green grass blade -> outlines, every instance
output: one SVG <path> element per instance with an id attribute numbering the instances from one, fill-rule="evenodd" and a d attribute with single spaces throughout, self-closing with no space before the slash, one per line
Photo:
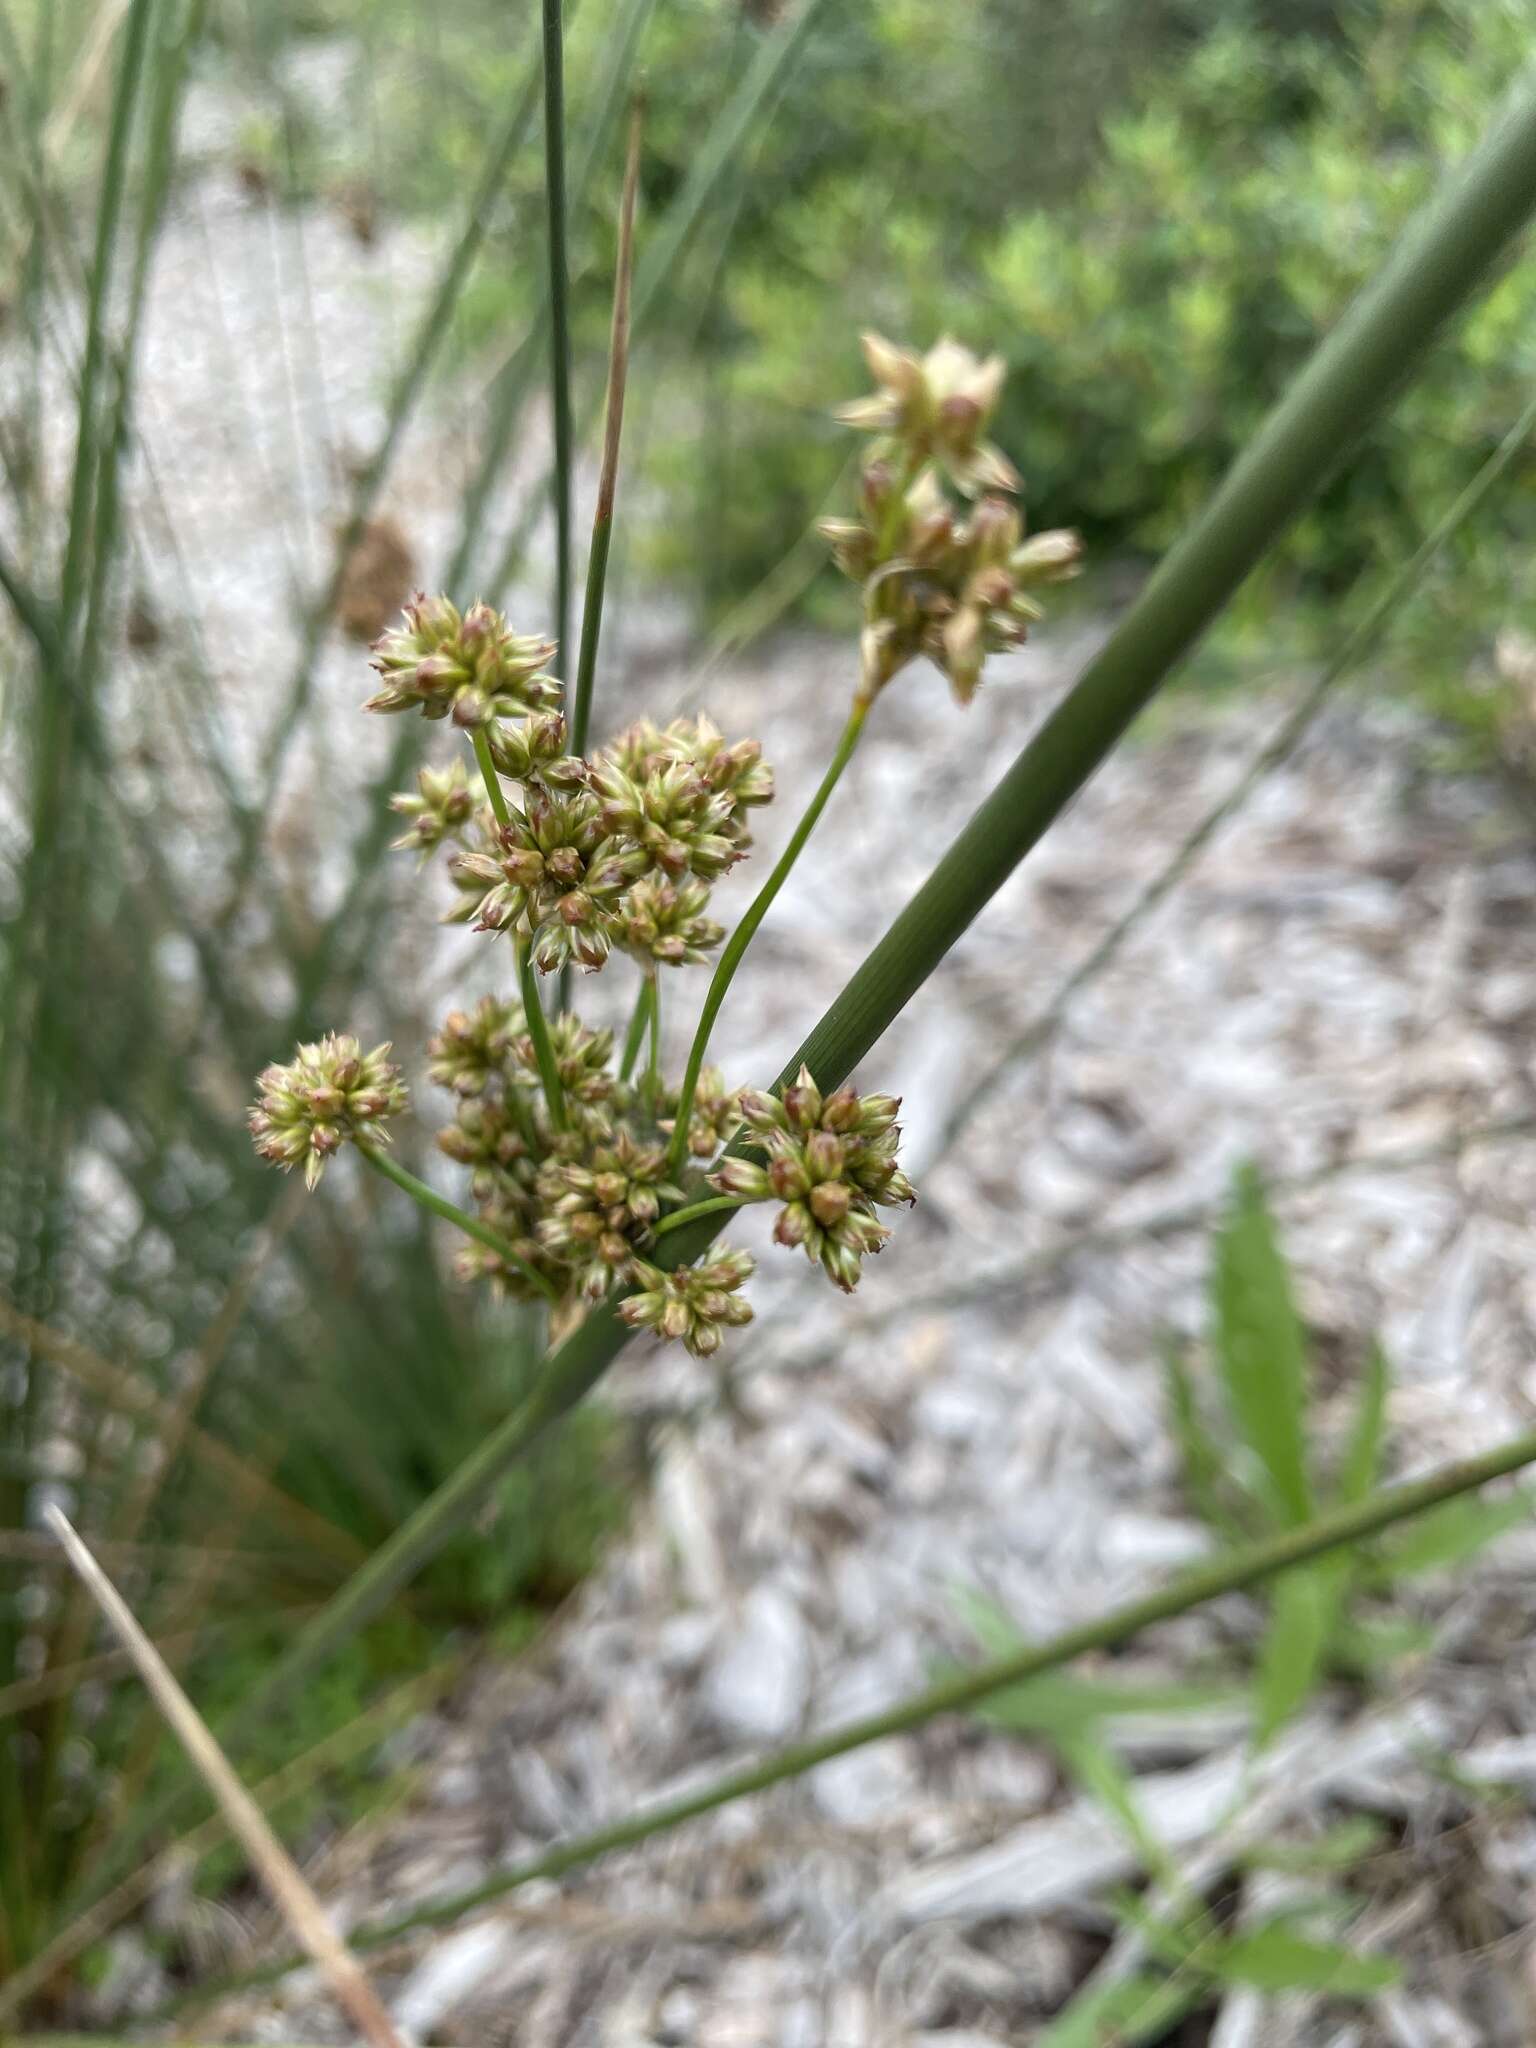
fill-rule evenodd
<path id="1" fill-rule="evenodd" d="M 69 632 L 83 586 L 92 519 L 92 493 L 96 472 L 100 401 L 98 389 L 105 353 L 105 320 L 125 196 L 127 156 L 144 72 L 144 59 L 155 0 L 130 0 L 112 106 L 98 202 L 97 224 L 86 311 L 85 345 L 79 393 L 77 437 L 70 493 L 66 548 L 60 583 L 60 611 Z"/>
<path id="2" fill-rule="evenodd" d="M 1289 1275 L 1256 1170 L 1249 1165 L 1236 1175 L 1231 1213 L 1218 1237 L 1212 1285 L 1216 1360 L 1227 1403 L 1240 1437 L 1259 1464 L 1258 1488 L 1275 1518 L 1283 1523 L 1307 1520 L 1312 1498 L 1307 1472 L 1306 1420 L 1307 1366 L 1305 1335 L 1293 1301 Z"/>
<path id="3" fill-rule="evenodd" d="M 1379 1482 L 1391 1367 L 1381 1344 L 1373 1340 L 1367 1352 L 1357 1412 L 1338 1476 L 1336 1492 L 1339 1500 L 1346 1502 L 1362 1498 Z"/>
<path id="4" fill-rule="evenodd" d="M 1255 1747 L 1263 1747 L 1304 1706 L 1323 1675 L 1330 1643 L 1337 1623 L 1343 1582 L 1340 1560 L 1330 1559 L 1327 1563 L 1284 1575 L 1276 1584 L 1254 1684 Z"/>
<path id="5" fill-rule="evenodd" d="M 1369 1998 L 1394 1985 L 1401 1975 L 1399 1966 L 1391 1957 L 1364 1955 L 1337 1944 L 1308 1939 L 1283 1922 L 1278 1921 L 1226 1940 L 1206 1958 L 1206 1968 L 1226 1982 L 1244 1984 L 1270 1995 L 1303 1990 L 1339 1997 Z"/>

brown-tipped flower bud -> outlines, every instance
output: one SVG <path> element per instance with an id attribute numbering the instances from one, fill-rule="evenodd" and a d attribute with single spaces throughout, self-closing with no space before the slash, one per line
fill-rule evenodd
<path id="1" fill-rule="evenodd" d="M 419 771 L 417 793 L 399 792 L 390 799 L 391 808 L 409 821 L 407 829 L 391 843 L 391 850 L 415 850 L 425 858 L 447 838 L 460 838 L 475 816 L 476 797 L 462 761 L 456 760 L 443 770 L 424 768 Z"/>
<path id="2" fill-rule="evenodd" d="M 292 1063 L 269 1066 L 258 1078 L 258 1098 L 247 1119 L 259 1156 L 287 1170 L 302 1162 L 308 1187 L 316 1186 L 327 1160 L 346 1142 L 387 1142 L 386 1120 L 404 1110 L 407 1095 L 396 1067 L 387 1062 L 388 1042 L 364 1054 L 355 1036 L 330 1034 L 316 1043 L 300 1044 Z"/>
<path id="3" fill-rule="evenodd" d="M 708 1357 L 718 1350 L 727 1329 L 744 1325 L 752 1319 L 752 1309 L 738 1291 L 756 1268 L 748 1253 L 722 1244 L 697 1266 L 665 1271 L 640 1260 L 635 1263 L 635 1277 L 641 1289 L 619 1304 L 618 1314 L 632 1328 L 653 1330 L 658 1337 L 682 1342 L 694 1356 Z"/>
<path id="4" fill-rule="evenodd" d="M 543 671 L 555 651 L 554 643 L 539 636 L 514 635 L 502 614 L 479 602 L 462 615 L 447 597 L 418 597 L 405 610 L 400 621 L 375 643 L 372 663 L 382 682 L 364 708 L 390 714 L 417 708 L 428 718 L 450 717 L 471 729 L 488 723 L 494 718 L 558 706 L 562 692 L 559 683 Z"/>
<path id="5" fill-rule="evenodd" d="M 861 1259 L 880 1250 L 891 1233 L 875 1214 L 875 1207 L 915 1200 L 914 1190 L 897 1164 L 897 1098 L 889 1095 L 860 1096 L 847 1084 L 823 1097 L 804 1067 L 781 1103 L 747 1090 L 742 1095 L 743 1116 L 766 1154 L 766 1165 L 728 1157 L 709 1179 L 722 1193 L 783 1202 L 773 1229 L 777 1243 L 802 1248 L 844 1291 L 856 1286 Z"/>

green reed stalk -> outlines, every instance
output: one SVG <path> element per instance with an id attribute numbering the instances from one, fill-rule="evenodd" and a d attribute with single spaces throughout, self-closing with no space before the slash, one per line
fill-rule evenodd
<path id="1" fill-rule="evenodd" d="M 1387 263 L 1318 348 L 1184 538 L 1175 546 L 1064 701 L 1042 725 L 782 1072 L 781 1085 L 805 1062 L 823 1089 L 838 1086 L 901 1011 L 1162 684 L 1421 359 L 1443 322 L 1465 301 L 1536 208 L 1536 67 L 1524 73 L 1483 142 L 1404 231 Z M 551 1354 L 531 1393 L 302 1631 L 248 1699 L 228 1737 L 257 1719 L 387 1603 L 478 1508 L 514 1462 L 601 1379 L 630 1336 L 610 1296 Z M 704 1218 L 668 1243 L 666 1265 L 696 1259 L 716 1233 L 715 1218 Z"/>
<path id="2" fill-rule="evenodd" d="M 707 992 L 689 1054 L 680 1093 L 676 1124 L 668 1157 L 669 1173 L 674 1176 L 683 1164 L 696 1091 L 715 1022 L 736 973 L 754 937 L 802 851 L 855 750 L 871 705 L 861 696 L 850 715 L 822 781 L 799 820 L 778 862 L 724 947 Z"/>
<path id="3" fill-rule="evenodd" d="M 349 1929 L 349 1941 L 360 1950 L 384 1946 L 420 1929 L 445 1926 L 524 1885 L 555 1878 L 616 1850 L 632 1847 L 706 1814 L 796 1778 L 857 1749 L 917 1730 L 941 1715 L 968 1710 L 1008 1688 L 1024 1684 L 1089 1654 L 1117 1649 L 1143 1631 L 1331 1553 L 1347 1548 L 1536 1462 L 1536 1432 L 1532 1430 L 1477 1456 L 1441 1467 L 1419 1479 L 1394 1485 L 1271 1537 L 1234 1549 L 1099 1617 L 995 1659 L 961 1670 L 890 1706 L 781 1750 L 676 1798 L 545 1850 L 477 1884 L 389 1919 Z M 249 1983 L 269 1981 L 304 1962 L 291 1954 L 249 1973 L 197 1989 L 196 2002 Z"/>
<path id="4" fill-rule="evenodd" d="M 542 0 L 546 217 L 551 317 L 551 392 L 554 438 L 553 498 L 556 524 L 556 591 L 554 635 L 564 656 L 569 638 L 571 554 L 572 436 L 570 385 L 569 279 L 566 241 L 565 116 L 562 0 Z"/>
<path id="5" fill-rule="evenodd" d="M 572 719 L 571 751 L 579 757 L 585 754 L 601 625 L 608 559 L 610 550 L 629 354 L 634 219 L 639 179 L 642 114 L 638 103 L 632 116 L 621 206 L 607 383 L 603 448 L 588 566 Z"/>

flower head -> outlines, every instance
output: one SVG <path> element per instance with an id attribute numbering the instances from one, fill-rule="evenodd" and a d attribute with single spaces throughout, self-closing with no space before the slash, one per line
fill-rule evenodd
<path id="1" fill-rule="evenodd" d="M 686 1148 L 694 1158 L 711 1159 L 728 1144 L 741 1125 L 740 1090 L 726 1087 L 722 1069 L 707 1065 L 700 1072 L 693 1100 Z M 661 1120 L 660 1128 L 670 1134 L 675 1128 L 676 1097 L 669 1104 L 672 1113 Z"/>
<path id="2" fill-rule="evenodd" d="M 837 416 L 846 424 L 887 437 L 902 453 L 909 467 L 935 461 L 960 490 L 971 496 L 983 490 L 1017 490 L 1019 479 L 1005 456 L 983 438 L 1000 397 L 1007 367 L 1000 355 L 982 359 L 947 336 L 922 357 L 868 332 L 862 338 L 865 357 L 878 388 L 874 395 L 841 407 Z"/>
<path id="3" fill-rule="evenodd" d="M 504 1076 L 516 1044 L 526 1029 L 522 1007 L 487 996 L 481 998 L 472 1012 L 451 1011 L 427 1044 L 429 1077 L 436 1083 L 466 1098 L 481 1096 L 492 1081 Z"/>
<path id="4" fill-rule="evenodd" d="M 703 884 L 690 878 L 676 887 L 658 878 L 641 878 L 626 892 L 621 905 L 623 944 L 638 958 L 667 965 L 704 964 L 709 951 L 721 942 L 725 928 L 703 915 L 709 901 L 709 892 Z"/>
<path id="5" fill-rule="evenodd" d="M 740 1097 L 742 1117 L 766 1156 L 766 1164 L 730 1156 L 709 1179 L 721 1192 L 752 1200 L 779 1200 L 783 1204 L 775 1223 L 775 1239 L 786 1246 L 801 1246 L 841 1289 L 850 1293 L 857 1284 L 862 1257 L 881 1249 L 891 1233 L 875 1214 L 876 1207 L 914 1202 L 915 1190 L 897 1163 L 899 1099 L 883 1094 L 860 1096 L 847 1085 L 824 1097 L 805 1066 L 780 1099 L 751 1089 Z"/>
<path id="6" fill-rule="evenodd" d="M 709 1356 L 719 1349 L 725 1330 L 750 1322 L 754 1311 L 738 1291 L 756 1267 L 749 1253 L 721 1244 L 699 1265 L 664 1271 L 644 1261 L 634 1261 L 634 1276 L 642 1290 L 621 1301 L 617 1313 L 632 1328 L 653 1330 L 661 1338 L 681 1341 L 695 1357 Z"/>
<path id="7" fill-rule="evenodd" d="M 681 1192 L 666 1179 L 665 1152 L 622 1126 L 589 1147 L 580 1159 L 549 1162 L 543 1180 L 547 1211 L 539 1226 L 540 1240 L 550 1254 L 574 1267 L 580 1294 L 593 1302 L 631 1275 L 637 1245 L 658 1218 L 663 1200 L 679 1200 Z"/>
<path id="8" fill-rule="evenodd" d="M 390 799 L 391 808 L 409 821 L 407 828 L 392 844 L 392 850 L 411 849 L 427 856 L 446 838 L 458 838 L 473 819 L 476 807 L 476 795 L 470 784 L 463 762 L 455 759 L 445 770 L 425 768 L 419 771 L 417 793 L 401 792 Z"/>
<path id="9" fill-rule="evenodd" d="M 270 1065 L 258 1078 L 258 1099 L 247 1118 L 258 1154 L 268 1162 L 288 1169 L 303 1162 L 307 1187 L 315 1187 L 327 1161 L 345 1142 L 376 1143 L 387 1140 L 386 1121 L 406 1107 L 406 1093 L 397 1068 L 388 1062 L 389 1043 L 384 1043 L 365 1054 L 354 1036 L 331 1034 L 316 1042 L 299 1046 L 291 1063 Z"/>
<path id="10" fill-rule="evenodd" d="M 556 651 L 554 643 L 541 637 L 514 634 L 503 615 L 481 602 L 462 613 L 445 595 L 429 598 L 419 594 L 395 625 L 374 644 L 372 665 L 381 676 L 381 685 L 364 708 L 389 714 L 418 708 L 429 718 L 453 717 L 456 723 L 473 729 L 495 718 L 559 706 L 561 685 L 543 670 Z"/>

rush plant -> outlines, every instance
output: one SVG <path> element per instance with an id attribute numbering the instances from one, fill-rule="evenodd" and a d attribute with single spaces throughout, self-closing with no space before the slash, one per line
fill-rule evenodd
<path id="1" fill-rule="evenodd" d="M 856 516 L 824 523 L 840 568 L 861 587 L 864 618 L 856 683 L 843 736 L 782 854 L 730 939 L 709 913 L 713 885 L 750 853 L 752 814 L 774 798 L 774 779 L 754 738 L 729 740 L 707 716 L 633 724 L 587 754 L 569 751 L 565 685 L 550 672 L 557 644 L 539 633 L 520 634 L 490 605 L 419 597 L 373 648 L 379 686 L 363 708 L 381 715 L 419 715 L 452 731 L 465 748 L 392 800 L 406 826 L 395 847 L 445 859 L 453 893 L 446 918 L 508 941 L 503 991 L 448 1014 L 426 1048 L 428 1074 L 453 1102 L 436 1144 L 468 1176 L 463 1209 L 394 1162 L 383 1147 L 408 1094 L 386 1044 L 365 1052 L 354 1036 L 330 1034 L 263 1072 L 249 1122 L 259 1155 L 315 1184 L 343 1145 L 465 1235 L 458 1271 L 523 1301 L 543 1300 L 562 1334 L 617 1289 L 620 1322 L 708 1356 L 753 1313 L 741 1290 L 755 1264 L 747 1252 L 721 1244 L 695 1266 L 659 1263 L 662 1241 L 696 1219 L 763 1202 L 776 1206 L 775 1240 L 802 1252 L 846 1293 L 891 1234 L 880 1213 L 916 1200 L 899 1160 L 898 1099 L 841 1084 L 823 1091 L 806 1063 L 780 1092 L 730 1086 L 707 1062 L 712 1029 L 751 941 L 811 834 L 887 683 L 920 658 L 942 671 L 961 705 L 973 698 L 990 653 L 1017 644 L 1042 614 L 1033 591 L 1075 573 L 1081 548 L 1065 529 L 1025 537 L 1013 465 L 986 438 L 1005 368 L 944 340 L 923 356 L 865 335 L 875 394 L 842 409 L 845 422 L 870 434 Z M 624 958 L 637 976 L 631 1023 L 622 1048 L 571 1008 L 546 1009 L 539 979 L 559 991 L 573 966 L 591 975 Z M 665 983 L 720 952 L 680 1081 L 661 1071 L 660 1024 Z M 622 265 L 607 449 L 616 462 L 628 273 Z M 600 606 L 590 592 L 577 675 L 590 687 Z M 610 466 L 598 518 L 612 513 Z"/>

